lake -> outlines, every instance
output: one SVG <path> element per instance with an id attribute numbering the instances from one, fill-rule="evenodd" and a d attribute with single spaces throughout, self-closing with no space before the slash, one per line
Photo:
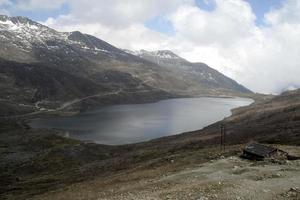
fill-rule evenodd
<path id="1" fill-rule="evenodd" d="M 206 126 L 223 119 L 223 118 L 231 115 L 231 109 L 251 104 L 254 100 L 243 98 L 210 98 L 202 97 L 200 98 L 186 98 L 163 100 L 155 103 L 143 104 L 120 105 L 110 106 L 83 113 L 70 117 L 45 118 L 32 120 L 30 125 L 35 128 L 51 128 L 62 129 L 66 131 L 69 137 L 86 141 L 86 140 L 104 144 L 108 144 L 112 145 L 134 143 L 152 139 L 181 133 L 201 129 Z"/>

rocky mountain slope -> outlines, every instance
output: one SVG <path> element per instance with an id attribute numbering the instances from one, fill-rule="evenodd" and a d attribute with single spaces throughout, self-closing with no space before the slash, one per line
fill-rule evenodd
<path id="1" fill-rule="evenodd" d="M 93 36 L 77 32 L 59 32 L 29 19 L 24 17 L 11 17 L 0 15 L 0 63 L 1 67 L 0 80 L 0 87 L 5 89 L 0 91 L 1 101 L 11 109 L 21 105 L 18 111 L 23 112 L 30 110 L 54 108 L 73 99 L 87 99 L 71 109 L 84 109 L 94 104 L 139 103 L 173 97 L 203 95 L 243 95 L 251 92 L 232 80 L 203 64 L 192 64 L 179 58 L 180 62 L 186 63 L 182 70 L 175 70 L 170 66 L 177 64 L 162 65 L 144 57 L 131 54 L 115 47 Z M 100 94 L 106 95 L 106 99 L 99 98 Z M 84 98 L 90 96 L 91 98 Z"/>
<path id="2" fill-rule="evenodd" d="M 191 85 L 189 89 L 197 94 L 200 91 L 205 93 L 218 94 L 222 95 L 227 91 L 229 94 L 232 90 L 241 92 L 242 93 L 251 93 L 251 91 L 239 84 L 235 81 L 225 76 L 216 70 L 215 70 L 204 63 L 192 63 L 180 57 L 171 51 L 167 50 L 149 51 L 144 50 L 136 51 L 131 51 L 127 50 L 127 52 L 157 64 L 166 68 L 174 73 L 177 77 L 183 81 L 188 80 Z"/>

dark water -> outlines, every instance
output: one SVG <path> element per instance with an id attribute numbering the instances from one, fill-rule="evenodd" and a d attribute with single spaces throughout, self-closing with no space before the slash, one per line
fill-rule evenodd
<path id="1" fill-rule="evenodd" d="M 184 98 L 180 99 L 176 99 L 164 100 L 156 103 L 146 104 L 120 105 L 107 107 L 84 113 L 70 117 L 64 117 L 45 119 L 36 119 L 31 122 L 31 126 L 37 128 L 56 128 L 68 131 L 68 135 L 73 138 L 92 141 L 103 144 L 124 144 L 150 140 L 156 138 L 201 129 L 208 125 L 218 121 L 231 114 L 230 109 L 250 104 L 253 100 L 241 98 Z"/>

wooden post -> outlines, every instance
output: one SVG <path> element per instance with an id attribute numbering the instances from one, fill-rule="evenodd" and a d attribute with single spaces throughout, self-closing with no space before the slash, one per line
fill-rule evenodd
<path id="1" fill-rule="evenodd" d="M 222 153 L 223 147 L 223 124 L 221 124 L 220 127 L 220 149 Z"/>
<path id="2" fill-rule="evenodd" d="M 220 149 L 221 151 L 225 151 L 226 133 L 226 128 L 224 124 L 221 124 L 220 127 Z"/>
<path id="3" fill-rule="evenodd" d="M 225 152 L 226 139 L 225 141 L 226 133 L 226 127 L 227 126 L 223 125 L 223 141 L 224 150 Z"/>
<path id="4" fill-rule="evenodd" d="M 220 151 L 222 151 L 222 125 L 220 125 Z"/>

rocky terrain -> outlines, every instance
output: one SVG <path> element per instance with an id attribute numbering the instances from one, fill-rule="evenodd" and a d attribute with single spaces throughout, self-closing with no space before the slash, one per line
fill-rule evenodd
<path id="1" fill-rule="evenodd" d="M 147 142 L 128 145 L 110 146 L 87 143 L 61 137 L 60 131 L 48 130 L 37 130 L 29 128 L 23 120 L 1 120 L 0 131 L 0 195 L 1 199 L 23 199 L 36 197 L 36 199 L 185 199 L 297 199 L 299 195 L 300 180 L 299 173 L 299 161 L 289 161 L 253 162 L 242 160 L 238 157 L 241 153 L 242 145 L 250 141 L 255 141 L 277 145 L 294 155 L 299 155 L 300 127 L 300 90 L 295 90 L 272 98 L 259 101 L 249 106 L 233 110 L 232 116 L 201 130 L 157 139 Z M 226 130 L 226 150 L 221 152 L 219 147 L 220 137 L 220 124 L 225 124 Z"/>
<path id="2" fill-rule="evenodd" d="M 231 79 L 223 75 L 204 64 L 193 64 L 178 58 L 185 66 L 174 69 L 164 64 L 163 65 L 145 57 L 131 54 L 109 44 L 93 36 L 77 32 L 59 32 L 29 19 L 24 17 L 11 17 L 0 15 L 0 89 L 0 102 L 7 110 L 2 110 L 1 115 L 7 115 L 22 114 L 30 112 L 35 112 L 42 109 L 57 109 L 72 101 L 78 101 L 68 106 L 64 106 L 64 110 L 82 110 L 87 109 L 91 106 L 124 103 L 140 103 L 154 101 L 167 98 L 187 96 L 212 96 L 231 95 L 242 96 L 251 94 L 251 92 Z"/>
<path id="3" fill-rule="evenodd" d="M 219 72 L 210 67 L 204 63 L 192 63 L 180 57 L 174 53 L 168 50 L 148 51 L 144 50 L 136 51 L 131 51 L 127 50 L 126 52 L 130 53 L 144 59 L 157 64 L 166 68 L 176 75 L 176 77 L 184 82 L 189 80 L 190 84 L 190 88 L 189 89 L 191 93 L 199 94 L 199 91 L 202 90 L 201 92 L 206 94 L 217 95 L 215 94 L 221 95 L 225 93 L 229 93 L 233 89 L 240 92 L 245 93 L 251 93 L 251 91 L 239 84 L 235 81 L 225 76 Z M 201 85 L 201 87 L 198 86 Z"/>
<path id="4" fill-rule="evenodd" d="M 91 181 L 72 185 L 65 190 L 46 194 L 39 196 L 33 199 L 77 199 L 130 200 L 151 199 L 210 200 L 229 200 L 233 199 L 248 200 L 256 199 L 259 200 L 278 200 L 291 199 L 295 200 L 300 198 L 300 161 L 283 161 L 279 163 L 275 163 L 272 161 L 255 162 L 241 159 L 238 153 L 234 152 L 233 149 L 240 149 L 242 146 L 232 146 L 227 151 L 222 153 L 226 156 L 212 157 L 206 156 L 205 152 L 219 154 L 218 148 L 194 151 L 184 157 L 176 154 L 173 158 L 165 160 L 163 165 L 158 164 L 152 169 L 147 169 L 141 167 L 118 174 L 108 178 L 97 178 Z M 280 146 L 281 148 L 294 153 L 300 155 L 300 148 L 293 146 Z M 206 161 L 196 157 L 198 156 L 207 159 Z M 187 159 L 193 162 L 187 163 Z"/>

